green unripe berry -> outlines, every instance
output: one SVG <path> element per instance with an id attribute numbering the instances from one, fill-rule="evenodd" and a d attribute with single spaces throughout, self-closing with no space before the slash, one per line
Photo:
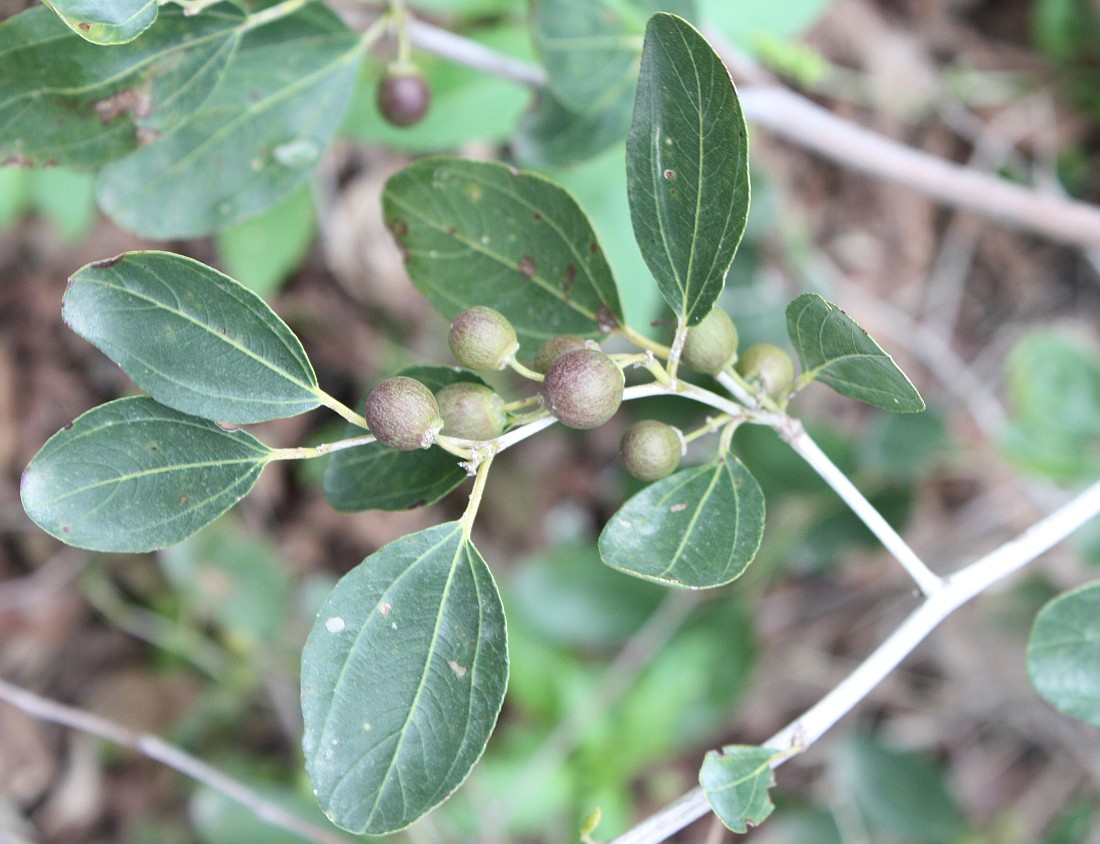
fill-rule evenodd
<path id="1" fill-rule="evenodd" d="M 507 421 L 503 399 L 488 386 L 470 382 L 456 382 L 441 388 L 435 395 L 443 423 L 443 434 L 456 438 L 481 441 L 495 438 L 502 433 Z"/>
<path id="2" fill-rule="evenodd" d="M 431 391 L 421 382 L 405 376 L 396 376 L 380 382 L 367 397 L 364 414 L 371 432 L 378 441 L 395 449 L 403 451 L 430 447 L 442 425 L 439 408 Z"/>
<path id="3" fill-rule="evenodd" d="M 418 122 L 426 116 L 431 103 L 431 90 L 426 80 L 415 67 L 405 66 L 391 66 L 379 81 L 377 89 L 377 104 L 379 111 L 385 120 L 392 125 L 400 127 L 408 127 Z"/>
<path id="4" fill-rule="evenodd" d="M 552 415 L 568 427 L 579 429 L 596 428 L 608 421 L 618 409 L 621 403 L 625 384 L 624 376 L 618 366 L 601 351 L 587 348 L 567 352 L 556 359 L 546 371 L 541 392 L 543 404 Z"/>
<path id="5" fill-rule="evenodd" d="M 715 308 L 696 325 L 688 328 L 681 358 L 684 364 L 697 371 L 709 375 L 715 375 L 719 373 L 736 358 L 738 338 L 737 329 L 729 315 L 723 309 Z"/>
<path id="6" fill-rule="evenodd" d="M 669 475 L 678 467 L 686 449 L 686 445 L 681 432 L 676 428 L 656 420 L 642 420 L 633 424 L 624 432 L 620 445 L 620 456 L 624 467 L 633 476 L 643 481 L 653 481 Z"/>
<path id="7" fill-rule="evenodd" d="M 515 330 L 507 318 L 496 310 L 483 306 L 475 306 L 461 312 L 451 324 L 449 336 L 450 349 L 457 362 L 464 367 L 476 371 L 490 371 L 503 369 L 514 356 L 519 346 Z"/>
<path id="8" fill-rule="evenodd" d="M 545 374 L 553 362 L 564 353 L 586 348 L 586 342 L 584 338 L 574 335 L 560 335 L 551 338 L 543 343 L 536 354 L 533 367 L 535 371 Z"/>
<path id="9" fill-rule="evenodd" d="M 768 343 L 761 343 L 748 348 L 738 360 L 737 370 L 744 378 L 761 389 L 773 399 L 783 396 L 792 388 L 794 380 L 794 367 L 792 359 L 783 349 Z"/>

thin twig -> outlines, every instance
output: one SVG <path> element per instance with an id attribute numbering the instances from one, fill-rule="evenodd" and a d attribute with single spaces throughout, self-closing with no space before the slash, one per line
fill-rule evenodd
<path id="1" fill-rule="evenodd" d="M 153 734 L 138 732 L 83 710 L 62 704 L 0 679 L 0 698 L 35 718 L 69 727 L 133 750 L 162 763 L 218 792 L 252 811 L 258 819 L 301 836 L 317 844 L 348 844 L 351 839 L 307 821 L 261 795 L 240 781 L 228 776 Z"/>
<path id="2" fill-rule="evenodd" d="M 744 84 L 738 89 L 744 117 L 763 129 L 843 165 L 916 191 L 946 205 L 969 209 L 1014 228 L 1027 230 L 1060 242 L 1094 247 L 1100 245 L 1100 208 L 1056 195 L 1044 194 L 963 165 L 956 164 L 894 140 L 831 113 L 805 97 L 778 84 Z M 464 65 L 538 89 L 546 85 L 546 75 L 538 66 L 517 60 L 425 22 L 409 20 L 409 37 L 417 47 Z M 729 46 L 712 36 L 712 41 L 727 65 L 737 65 Z"/>
<path id="3" fill-rule="evenodd" d="M 865 498 L 843 472 L 839 470 L 806 432 L 801 423 L 792 419 L 789 426 L 780 432 L 795 451 L 823 478 L 907 571 L 926 597 L 943 590 L 944 580 L 931 571 L 920 558 L 897 532 Z"/>
<path id="4" fill-rule="evenodd" d="M 873 652 L 843 681 L 800 717 L 764 742 L 765 746 L 783 750 L 808 747 L 867 696 L 935 627 L 956 609 L 991 586 L 1029 563 L 1100 513 L 1100 482 L 1096 482 L 1068 503 L 1037 523 L 1018 537 L 944 579 L 943 587 L 929 597 Z M 626 833 L 613 840 L 612 844 L 658 844 L 704 815 L 711 809 L 702 788 L 695 788 Z"/>

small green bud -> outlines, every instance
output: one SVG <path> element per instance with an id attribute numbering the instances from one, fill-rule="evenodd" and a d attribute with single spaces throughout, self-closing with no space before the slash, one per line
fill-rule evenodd
<path id="1" fill-rule="evenodd" d="M 719 373 L 736 358 L 738 336 L 736 327 L 727 313 L 719 308 L 715 308 L 696 325 L 688 328 L 681 358 L 685 365 L 699 372 L 710 375 L 715 375 Z"/>
<path id="2" fill-rule="evenodd" d="M 443 423 L 443 434 L 456 438 L 481 441 L 493 439 L 502 433 L 507 421 L 503 399 L 488 386 L 470 382 L 456 382 L 441 388 L 435 395 Z"/>
<path id="3" fill-rule="evenodd" d="M 636 478 L 643 481 L 653 481 L 669 475 L 678 467 L 687 447 L 682 434 L 678 429 L 657 420 L 642 420 L 633 424 L 624 432 L 620 445 L 620 456 L 625 469 Z"/>
<path id="4" fill-rule="evenodd" d="M 737 362 L 737 370 L 749 382 L 760 387 L 767 395 L 774 399 L 782 396 L 792 389 L 794 378 L 794 366 L 790 355 L 782 349 L 770 343 L 760 343 L 747 349 Z"/>
<path id="5" fill-rule="evenodd" d="M 535 356 L 533 368 L 537 372 L 545 374 L 551 364 L 564 353 L 586 348 L 586 342 L 584 338 L 574 335 L 561 335 L 550 338 L 542 344 Z"/>
<path id="6" fill-rule="evenodd" d="M 408 127 L 422 120 L 428 112 L 431 102 L 431 91 L 426 80 L 416 68 L 411 66 L 391 65 L 379 81 L 377 89 L 377 106 L 384 119 L 392 125 L 399 127 Z"/>
<path id="7" fill-rule="evenodd" d="M 601 426 L 611 418 L 620 406 L 626 382 L 621 370 L 609 357 L 599 350 L 586 348 L 567 352 L 556 359 L 546 371 L 541 392 L 544 405 L 554 417 L 568 427 L 579 429 L 589 429 Z"/>
<path id="8" fill-rule="evenodd" d="M 450 349 L 457 362 L 464 367 L 476 371 L 490 371 L 503 369 L 514 356 L 519 346 L 514 328 L 505 316 L 491 307 L 475 306 L 461 312 L 451 324 L 449 336 Z"/>
<path id="9" fill-rule="evenodd" d="M 421 382 L 405 376 L 396 376 L 380 382 L 367 397 L 364 414 L 371 432 L 378 441 L 395 449 L 403 451 L 430 447 L 442 425 L 439 408 L 431 391 Z"/>

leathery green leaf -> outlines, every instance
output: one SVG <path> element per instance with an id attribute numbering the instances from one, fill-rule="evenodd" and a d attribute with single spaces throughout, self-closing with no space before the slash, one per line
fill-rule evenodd
<path id="1" fill-rule="evenodd" d="M 420 160 L 390 178 L 383 195 L 384 218 L 403 253 L 410 278 L 439 311 L 450 318 L 472 305 L 490 305 L 510 318 L 523 345 L 532 352 L 544 340 L 563 333 L 596 336 L 622 322 L 622 311 L 614 279 L 587 217 L 567 191 L 544 177 L 499 164 L 439 157 Z"/>
<path id="2" fill-rule="evenodd" d="M 373 509 L 396 511 L 431 504 L 441 499 L 467 479 L 468 473 L 459 464 L 459 458 L 437 447 L 407 451 L 398 451 L 380 443 L 374 443 L 334 452 L 329 459 L 324 475 L 324 495 L 336 510 L 351 512 Z M 483 380 L 471 372 L 445 366 L 417 366 L 404 369 L 396 374 L 413 378 L 424 384 L 434 393 L 447 384 L 463 381 L 484 384 Z M 361 428 L 349 424 L 346 437 L 358 436 L 363 433 Z"/>
<path id="3" fill-rule="evenodd" d="M 767 790 L 774 785 L 773 761 L 784 754 L 771 748 L 755 746 L 731 745 L 706 754 L 699 776 L 700 783 L 714 812 L 725 826 L 736 833 L 743 834 L 751 827 L 762 823 L 772 812 L 774 808 Z"/>
<path id="4" fill-rule="evenodd" d="M 136 38 L 152 25 L 158 16 L 158 0 L 45 0 L 70 29 L 82 38 L 99 45 L 116 45 L 129 42 Z"/>
<path id="5" fill-rule="evenodd" d="M 400 538 L 375 552 L 339 581 L 320 611 L 303 651 L 301 681 L 306 767 L 321 808 L 336 825 L 355 833 L 385 834 L 405 827 L 449 796 L 462 783 L 483 752 L 503 702 L 508 671 L 505 619 L 495 583 L 482 557 L 468 541 L 462 523 L 450 522 Z"/>
<path id="6" fill-rule="evenodd" d="M 718 297 L 747 222 L 750 193 L 747 132 L 736 92 L 724 64 L 703 37 L 686 20 L 660 12 L 650 19 L 646 32 L 633 119 L 627 142 L 628 195 L 636 240 L 661 293 L 678 318 L 693 326 L 709 313 Z"/>
<path id="7" fill-rule="evenodd" d="M 69 545 L 98 551 L 143 552 L 179 542 L 214 520 L 250 491 L 273 452 L 245 431 L 227 431 L 212 422 L 165 407 L 147 396 L 124 398 L 93 408 L 50 438 L 26 468 L 21 481 L 21 497 L 25 511 L 42 529 Z"/>
<path id="8" fill-rule="evenodd" d="M 245 15 L 232 4 L 223 3 L 187 17 L 180 8 L 169 6 L 140 40 L 106 49 L 78 38 L 46 7 L 33 8 L 0 23 L 0 122 L 0 160 L 34 166 L 63 165 L 93 167 L 121 157 L 171 131 L 206 99 L 221 77 L 239 42 Z"/>
<path id="9" fill-rule="evenodd" d="M 1100 729 L 1100 582 L 1094 582 L 1056 597 L 1041 610 L 1032 629 L 1027 652 L 1027 667 L 1031 682 L 1040 695 L 1060 711 Z"/>
<path id="10" fill-rule="evenodd" d="M 788 333 L 804 368 L 800 382 L 820 381 L 842 394 L 890 411 L 915 412 L 924 410 L 925 404 L 917 390 L 889 355 L 860 326 L 838 307 L 816 294 L 806 292 L 792 300 L 786 311 Z"/>
<path id="11" fill-rule="evenodd" d="M 305 182 L 329 144 L 350 98 L 361 53 L 359 37 L 322 4 L 312 4 L 286 17 L 248 31 L 214 92 L 183 125 L 159 140 L 102 169 L 96 192 L 101 207 L 119 224 L 144 236 L 164 239 L 202 235 L 250 217 L 275 204 Z"/>
<path id="12" fill-rule="evenodd" d="M 85 266 L 73 275 L 62 303 L 65 323 L 106 354 L 157 401 L 181 411 L 214 420 L 243 424 L 295 415 L 319 406 L 317 379 L 300 341 L 260 297 L 221 273 L 193 259 L 171 253 L 151 251 L 127 253 Z"/>
<path id="13" fill-rule="evenodd" d="M 633 496 L 605 525 L 598 542 L 601 557 L 608 566 L 642 578 L 685 588 L 708 588 L 727 584 L 741 575 L 754 558 L 762 538 L 764 521 L 764 497 L 755 479 L 734 455 L 729 454 L 710 463 L 682 470 L 652 484 Z"/>

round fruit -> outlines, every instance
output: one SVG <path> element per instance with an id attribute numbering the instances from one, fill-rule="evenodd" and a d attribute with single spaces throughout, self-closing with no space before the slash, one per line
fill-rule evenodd
<path id="1" fill-rule="evenodd" d="M 431 391 L 421 382 L 405 376 L 397 376 L 385 380 L 376 385 L 367 398 L 364 414 L 371 432 L 379 442 L 402 451 L 430 447 L 442 425 L 439 408 Z"/>
<path id="2" fill-rule="evenodd" d="M 431 90 L 423 76 L 414 68 L 406 66 L 391 66 L 379 81 L 377 91 L 377 106 L 384 119 L 394 126 L 407 127 L 419 122 L 428 112 L 431 101 Z"/>
<path id="3" fill-rule="evenodd" d="M 778 398 L 790 390 L 794 381 L 794 366 L 791 357 L 782 349 L 772 344 L 762 343 L 748 348 L 739 359 L 737 365 L 738 372 L 749 381 L 758 385 L 769 397 Z"/>
<path id="4" fill-rule="evenodd" d="M 550 366 L 545 374 L 541 392 L 544 405 L 554 417 L 568 427 L 579 429 L 598 428 L 612 417 L 621 404 L 625 384 L 622 372 L 612 360 L 602 352 L 594 349 L 581 349 L 563 353 Z"/>
<path id="5" fill-rule="evenodd" d="M 682 434 L 678 429 L 657 420 L 643 420 L 633 424 L 624 432 L 620 445 L 620 455 L 623 465 L 629 473 L 640 480 L 653 481 L 669 475 L 678 467 L 686 449 Z"/>
<path id="6" fill-rule="evenodd" d="M 519 346 L 514 328 L 504 315 L 488 306 L 475 306 L 461 312 L 450 325 L 449 344 L 453 355 L 459 364 L 474 371 L 490 371 L 503 369 L 514 356 Z"/>
<path id="7" fill-rule="evenodd" d="M 483 441 L 495 438 L 501 434 L 507 422 L 503 399 L 488 386 L 470 382 L 456 382 L 440 389 L 435 395 L 444 427 L 443 431 L 446 435 L 462 439 Z"/>
<path id="8" fill-rule="evenodd" d="M 686 365 L 699 372 L 710 375 L 718 375 L 736 356 L 738 337 L 737 330 L 732 320 L 724 310 L 716 307 L 696 325 L 688 328 L 681 358 Z"/>
<path id="9" fill-rule="evenodd" d="M 564 353 L 586 348 L 586 342 L 584 338 L 574 335 L 560 335 L 551 338 L 543 343 L 536 354 L 533 367 L 535 371 L 545 374 L 552 363 Z"/>

